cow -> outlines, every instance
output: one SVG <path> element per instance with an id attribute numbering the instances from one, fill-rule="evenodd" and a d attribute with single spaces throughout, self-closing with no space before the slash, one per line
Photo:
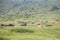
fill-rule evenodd
<path id="1" fill-rule="evenodd" d="M 20 22 L 20 26 L 27 26 L 27 23 L 26 22 L 22 22 L 21 24 Z"/>
<path id="2" fill-rule="evenodd" d="M 14 26 L 14 24 L 0 24 L 0 26 Z"/>
<path id="3" fill-rule="evenodd" d="M 9 26 L 16 26 L 13 24 L 9 24 Z"/>
<path id="4" fill-rule="evenodd" d="M 39 28 L 43 28 L 43 25 L 39 24 L 37 24 L 38 29 Z"/>

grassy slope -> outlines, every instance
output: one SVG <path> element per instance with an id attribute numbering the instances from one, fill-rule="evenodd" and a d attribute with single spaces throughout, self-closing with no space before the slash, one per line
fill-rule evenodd
<path id="1" fill-rule="evenodd" d="M 17 19 L 16 18 L 14 15 L 15 19 L 14 20 L 16 19 L 16 23 L 17 21 L 28 21 L 28 22 L 31 22 L 29 23 L 30 26 L 27 26 L 27 27 L 21 27 L 20 26 L 18 27 L 17 25 L 16 27 L 3 27 L 3 28 L 0 28 L 0 40 L 60 40 L 60 21 L 59 20 L 57 24 L 53 24 L 53 26 L 46 26 L 47 24 L 44 24 L 44 28 L 41 29 L 41 28 L 39 28 L 37 26 L 38 23 L 40 23 L 40 21 L 42 21 L 42 20 L 45 21 L 45 20 L 51 21 L 51 22 L 55 20 L 53 18 L 56 18 L 57 19 L 60 20 L 60 14 L 58 13 L 57 15 L 56 13 L 52 13 L 51 11 L 50 13 L 44 12 L 44 13 L 40 13 L 38 12 L 38 14 L 37 13 L 29 16 L 28 18 L 25 16 L 25 14 L 20 14 L 23 15 L 22 18 L 20 18 L 18 17 Z M 32 25 L 31 23 L 34 22 L 36 24 Z M 48 24 L 52 24 L 50 22 Z M 2 20 L 0 23 L 3 22 Z M 5 23 L 5 20 L 4 20 Z M 44 14 L 44 13 L 46 13 Z M 42 15 L 44 15 L 42 16 Z M 35 16 L 33 17 L 33 16 Z M 19 19 L 17 20 L 17 19 Z M 52 15 L 51 14 L 52 14 Z M 30 24 L 31 24 L 31 25 Z M 36 25 L 36 26 L 35 26 Z M 27 31 L 28 30 L 28 31 Z"/>
<path id="2" fill-rule="evenodd" d="M 27 22 L 30 22 L 28 23 L 30 25 L 26 27 L 21 27 L 19 26 L 20 27 L 16 26 L 16 27 L 2 27 L 2 28 L 0 27 L 0 40 L 9 40 L 10 39 L 10 40 L 60 40 L 60 21 L 59 20 L 57 24 L 50 23 L 50 22 L 53 22 L 56 19 L 60 20 L 60 13 L 59 12 L 60 10 L 59 11 L 55 11 L 55 12 L 54 11 L 51 11 L 51 12 L 50 11 L 49 12 L 47 11 L 45 11 L 49 9 L 50 10 L 51 7 L 53 2 L 55 3 L 53 0 L 52 1 L 48 1 L 49 5 L 47 5 L 47 8 L 45 9 L 45 7 L 43 5 L 42 6 L 40 5 L 40 6 L 37 6 L 33 4 L 33 1 L 32 4 L 27 5 L 25 4 L 25 7 L 23 3 L 21 4 L 21 8 L 20 8 L 20 3 L 18 2 L 16 7 L 14 6 L 15 5 L 15 2 L 13 4 L 10 3 L 10 1 L 8 1 L 9 2 L 9 4 L 6 2 L 6 4 L 4 3 L 4 4 L 0 4 L 1 6 L 0 6 L 1 9 L 0 9 L 0 23 L 8 22 L 9 23 L 10 21 L 13 21 L 15 24 L 17 21 L 27 21 Z M 48 24 L 51 25 L 52 24 L 53 26 L 46 26 L 47 24 L 43 24 L 44 26 L 42 29 L 37 27 L 37 24 L 39 24 L 41 21 L 44 21 L 47 20 L 49 22 Z M 59 5 L 59 2 L 56 2 L 56 5 L 60 7 Z M 32 22 L 34 22 L 34 25 L 31 24 Z M 52 18 L 55 18 L 55 19 Z M 6 5 L 6 4 L 8 4 Z M 11 4 L 9 5 L 9 4 Z M 42 9 L 42 8 L 44 8 Z M 17 2 L 17 1 L 16 1 Z M 43 3 L 44 3 L 44 2 Z M 51 2 L 52 2 L 52 3 Z M 36 3 L 35 3 L 36 4 Z M 18 5 L 19 4 L 19 5 Z M 22 4 L 23 4 L 23 5 Z M 44 4 L 45 5 L 45 4 Z M 54 4 L 55 5 L 55 4 Z M 58 5 L 57 4 L 58 4 Z M 18 8 L 17 8 L 18 7 Z M 41 7 L 42 7 L 42 8 Z M 41 9 L 40 8 L 41 8 Z"/>
<path id="3" fill-rule="evenodd" d="M 12 40 L 60 40 L 60 25 L 58 26 L 59 25 L 55 25 L 51 27 L 49 27 L 45 26 L 45 27 L 41 29 L 35 26 L 23 27 L 10 27 L 0 28 L 0 39 L 3 38 L 4 39 L 5 38 L 9 40 L 9 39 Z M 28 30 L 28 31 L 27 32 L 27 30 Z"/>
<path id="4" fill-rule="evenodd" d="M 33 19 L 31 15 L 30 18 L 24 18 L 24 17 L 20 19 L 22 20 L 19 19 L 18 21 L 27 21 L 31 23 L 27 26 L 25 27 L 15 26 L 17 27 L 4 27 L 0 28 L 0 40 L 2 39 L 3 40 L 60 40 L 60 21 L 59 21 L 55 24 L 49 22 L 50 20 L 51 22 L 55 19 L 52 18 L 58 18 L 56 19 L 60 20 L 59 18 L 60 18 L 60 16 L 59 16 L 60 14 L 53 14 L 52 15 L 49 13 L 44 13 L 46 14 L 42 13 L 43 14 L 34 14 L 34 18 Z M 51 25 L 52 24 L 54 26 L 46 26 L 47 24 L 43 24 L 43 28 L 39 28 L 37 27 L 38 25 L 37 24 L 41 22 L 39 21 L 43 21 L 41 20 L 45 21 L 44 17 L 45 18 L 48 20 L 49 23 L 48 24 Z M 34 25 L 30 25 L 33 21 L 35 24 Z M 43 15 L 42 17 L 40 16 Z M 39 15 L 39 16 L 38 17 L 38 15 Z M 39 17 L 40 17 L 40 18 L 39 19 Z"/>

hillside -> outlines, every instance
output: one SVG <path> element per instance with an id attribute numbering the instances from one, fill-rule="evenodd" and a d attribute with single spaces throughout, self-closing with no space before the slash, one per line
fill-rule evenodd
<path id="1" fill-rule="evenodd" d="M 43 15 L 43 17 L 47 18 L 46 17 L 49 17 L 49 15 L 51 16 L 51 15 L 53 15 L 53 17 L 51 17 L 51 20 L 52 18 L 56 17 L 56 18 L 60 18 L 59 15 L 60 15 L 60 1 L 59 0 L 0 0 L 0 21 L 16 20 L 15 19 L 20 19 L 20 20 L 30 20 L 33 19 L 36 20 L 36 18 L 41 19 L 42 18 L 41 15 Z M 36 15 L 38 15 L 36 16 Z M 44 15 L 46 15 L 44 16 Z M 45 16 L 47 16 L 45 17 Z M 39 17 L 38 16 L 39 16 Z M 5 19 L 4 18 L 5 18 Z M 48 18 L 47 19 L 48 19 Z"/>
<path id="2" fill-rule="evenodd" d="M 60 40 L 60 0 L 0 0 L 0 40 Z"/>

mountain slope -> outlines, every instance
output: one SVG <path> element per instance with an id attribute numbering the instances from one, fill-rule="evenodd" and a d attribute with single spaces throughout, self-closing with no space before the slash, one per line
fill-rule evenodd
<path id="1" fill-rule="evenodd" d="M 17 19 L 25 18 L 29 18 L 34 15 L 36 15 L 38 14 L 39 17 L 41 13 L 44 13 L 45 16 L 45 13 L 56 13 L 60 13 L 60 0 L 0 0 L 0 18 L 4 19 L 4 18 L 9 19 L 13 18 L 12 19 L 16 18 L 14 19 L 19 18 Z M 58 14 L 58 15 L 59 15 L 60 14 Z M 34 16 L 34 17 L 35 17 L 36 16 Z"/>
<path id="2" fill-rule="evenodd" d="M 7 9 L 9 13 L 10 10 L 14 10 L 17 9 L 21 11 L 22 9 L 22 11 L 29 10 L 29 11 L 34 10 L 45 10 L 43 11 L 47 10 L 51 10 L 49 9 L 52 8 L 54 6 L 60 7 L 60 2 L 59 4 L 60 1 L 58 0 L 4 0 L 0 1 L 0 7 L 1 5 L 0 10 L 2 10 L 7 11 Z"/>

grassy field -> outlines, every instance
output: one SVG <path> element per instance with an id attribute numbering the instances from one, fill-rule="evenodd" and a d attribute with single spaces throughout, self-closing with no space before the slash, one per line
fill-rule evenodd
<path id="1" fill-rule="evenodd" d="M 25 26 L 19 27 L 21 26 L 17 27 L 0 27 L 0 40 L 60 40 L 60 25 L 58 24 L 59 25 L 49 26 L 45 26 L 42 28 L 40 28 L 36 26 L 29 26 L 23 27 Z"/>
<path id="2" fill-rule="evenodd" d="M 28 18 L 24 18 L 24 16 L 20 19 L 14 21 L 15 25 L 16 24 L 15 28 L 13 25 L 13 27 L 9 26 L 11 27 L 8 26 L 8 27 L 3 26 L 2 28 L 0 25 L 0 40 L 60 40 L 60 14 L 56 14 L 52 13 L 54 14 L 48 13 L 44 13 L 46 14 L 40 13 L 42 14 L 36 14 L 32 15 Z M 17 21 L 19 25 L 21 25 L 19 23 L 20 21 L 24 22 L 24 21 L 28 22 L 28 25 L 26 26 L 18 26 L 17 25 Z M 6 21 L 1 21 L 0 24 L 5 22 L 6 23 L 10 23 Z M 37 23 L 38 24 L 41 24 L 42 26 L 43 27 L 38 27 Z M 48 23 L 45 23 L 45 21 L 48 21 Z M 33 16 L 34 16 L 34 17 L 33 18 Z M 43 22 L 42 23 L 42 21 L 43 21 Z M 56 22 L 58 23 L 55 23 Z"/>
<path id="3" fill-rule="evenodd" d="M 60 1 L 58 0 L 0 0 L 0 36 L 0 40 L 60 40 Z M 28 24 L 25 26 L 21 26 L 22 21 L 23 23 L 25 22 Z M 10 25 L 11 26 L 1 26 L 2 24 L 5 25 L 3 24 L 7 25 Z M 12 26 L 9 24 L 13 24 L 15 26 Z"/>

